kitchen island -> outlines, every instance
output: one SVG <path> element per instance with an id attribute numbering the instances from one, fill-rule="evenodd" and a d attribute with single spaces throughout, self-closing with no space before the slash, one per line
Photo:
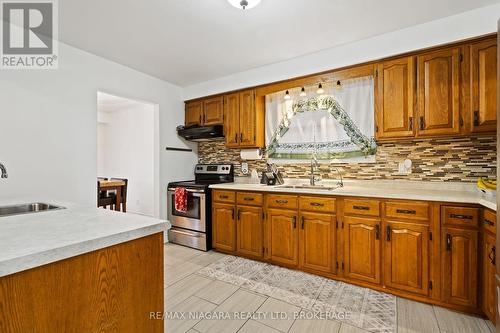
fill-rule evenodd
<path id="1" fill-rule="evenodd" d="M 150 319 L 150 312 L 163 312 L 163 234 L 168 225 L 163 221 L 148 217 L 62 203 L 54 203 L 65 209 L 0 217 L 0 332 L 163 332 L 163 321 Z M 0 202 L 1 207 L 27 201 Z"/>

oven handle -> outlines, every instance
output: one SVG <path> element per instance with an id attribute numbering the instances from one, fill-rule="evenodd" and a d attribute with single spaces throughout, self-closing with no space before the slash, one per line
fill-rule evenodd
<path id="1" fill-rule="evenodd" d="M 192 193 L 200 193 L 204 194 L 205 192 L 204 190 L 188 189 L 186 189 L 187 192 Z M 171 192 L 175 192 L 175 188 L 168 188 L 168 191 Z"/>
<path id="2" fill-rule="evenodd" d="M 192 233 L 176 230 L 178 229 L 170 229 L 172 232 L 188 236 L 190 236 L 194 237 L 199 238 L 203 237 L 203 234 L 196 232 L 198 233 Z"/>

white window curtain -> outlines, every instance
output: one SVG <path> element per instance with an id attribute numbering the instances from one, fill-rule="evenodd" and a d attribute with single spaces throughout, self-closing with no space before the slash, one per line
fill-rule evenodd
<path id="1" fill-rule="evenodd" d="M 308 162 L 314 152 L 320 160 L 331 162 L 365 163 L 374 161 L 374 149 L 370 154 L 362 153 L 357 145 L 353 143 L 344 126 L 326 110 L 322 110 L 310 112 L 299 112 L 293 115 L 292 107 L 297 101 L 318 97 L 317 90 L 319 86 L 310 86 L 305 88 L 307 96 L 300 96 L 301 88 L 289 89 L 291 99 L 284 100 L 285 92 L 280 92 L 266 96 L 266 142 L 268 147 L 287 113 L 290 120 L 286 133 L 276 141 L 275 152 L 269 157 L 275 162 Z M 340 104 L 354 124 L 365 137 L 373 141 L 374 135 L 374 87 L 373 76 L 343 80 L 340 84 L 336 82 L 323 83 L 324 93 L 321 97 L 331 96 Z"/>

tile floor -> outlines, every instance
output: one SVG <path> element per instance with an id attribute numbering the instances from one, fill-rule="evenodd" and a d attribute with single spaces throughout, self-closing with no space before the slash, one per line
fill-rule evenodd
<path id="1" fill-rule="evenodd" d="M 187 317 L 183 319 L 166 319 L 164 332 L 173 333 L 181 332 L 198 333 L 212 332 L 275 333 L 327 332 L 344 333 L 364 333 L 368 332 L 349 324 L 331 319 L 310 319 L 309 310 L 246 288 L 208 277 L 199 273 L 203 268 L 227 256 L 211 251 L 207 253 L 172 244 L 165 244 L 165 312 L 170 313 L 184 313 Z M 442 308 L 412 301 L 397 297 L 397 333 L 435 332 L 494 333 L 495 330 L 491 322 L 479 318 L 458 313 Z M 285 313 L 289 315 L 266 318 L 250 314 L 256 312 L 260 314 Z M 211 314 L 213 318 L 201 318 L 195 314 Z M 239 317 L 226 318 L 227 313 L 237 313 Z"/>

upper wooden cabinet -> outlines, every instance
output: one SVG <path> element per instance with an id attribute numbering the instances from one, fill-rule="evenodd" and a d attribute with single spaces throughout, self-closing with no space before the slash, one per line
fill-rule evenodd
<path id="1" fill-rule="evenodd" d="M 418 135 L 437 135 L 458 134 L 460 130 L 460 48 L 452 48 L 432 52 L 418 56 L 417 94 L 418 104 Z"/>
<path id="2" fill-rule="evenodd" d="M 223 115 L 224 115 L 223 108 L 223 97 L 221 96 L 199 100 L 186 102 L 185 107 L 185 126 L 189 126 L 198 125 L 203 126 L 223 124 L 224 120 Z"/>
<path id="3" fill-rule="evenodd" d="M 203 101 L 203 112 L 202 121 L 203 125 L 214 125 L 223 124 L 224 119 L 223 104 L 223 96 L 218 97 L 210 98 Z"/>
<path id="4" fill-rule="evenodd" d="M 202 119 L 203 105 L 202 101 L 193 101 L 191 102 L 187 102 L 185 106 L 185 125 L 186 127 L 196 125 L 201 125 L 202 123 Z"/>
<path id="5" fill-rule="evenodd" d="M 496 130 L 497 110 L 497 43 L 496 39 L 490 39 L 470 45 L 470 79 L 471 89 L 470 93 L 471 99 L 471 109 L 469 113 L 471 128 L 471 132 L 487 132 Z"/>
<path id="6" fill-rule="evenodd" d="M 377 71 L 375 104 L 377 124 L 376 133 L 376 138 L 401 137 L 410 137 L 415 135 L 414 120 L 415 90 L 416 67 L 414 57 L 406 57 L 390 61 L 384 62 L 377 65 Z"/>
<path id="7" fill-rule="evenodd" d="M 225 96 L 224 104 L 226 141 L 227 148 L 255 148 L 264 146 L 264 117 L 265 109 L 263 97 L 257 98 L 255 94 L 255 90 L 251 89 L 231 94 Z"/>

